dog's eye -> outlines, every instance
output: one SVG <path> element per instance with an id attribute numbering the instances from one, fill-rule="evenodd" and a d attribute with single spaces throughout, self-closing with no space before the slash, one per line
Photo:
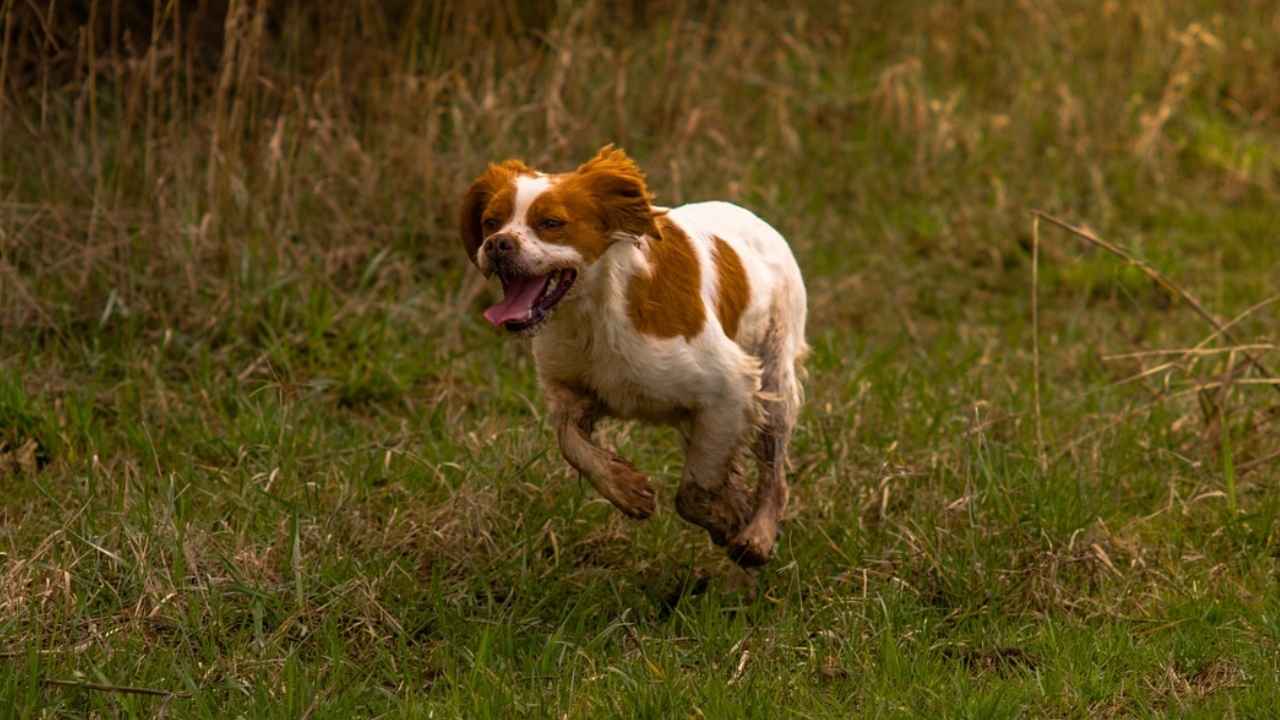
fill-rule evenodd
<path id="1" fill-rule="evenodd" d="M 482 228 L 487 234 L 497 230 L 500 226 L 500 221 L 495 218 L 485 218 L 482 223 Z"/>
<path id="2" fill-rule="evenodd" d="M 566 224 L 565 221 L 554 218 L 547 218 L 540 221 L 537 225 L 537 229 L 544 230 L 550 230 L 562 227 Z"/>

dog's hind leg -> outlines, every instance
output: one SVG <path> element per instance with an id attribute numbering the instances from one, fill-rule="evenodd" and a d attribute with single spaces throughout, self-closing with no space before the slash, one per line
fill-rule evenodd
<path id="1" fill-rule="evenodd" d="M 686 461 L 676 500 L 677 511 L 685 519 L 707 530 L 712 540 L 718 545 L 724 545 L 739 532 L 752 515 L 752 497 L 744 483 L 738 467 L 739 457 L 758 417 L 757 391 L 759 382 L 755 363 L 743 353 L 742 373 L 715 403 L 698 409 L 693 415 L 686 441 Z"/>
<path id="2" fill-rule="evenodd" d="M 546 394 L 550 404 L 562 454 L 570 465 L 586 476 L 598 492 L 631 518 L 642 519 L 649 517 L 655 511 L 655 496 L 645 475 L 639 472 L 625 459 L 596 445 L 590 437 L 599 414 L 594 398 L 559 384 L 547 384 Z"/>
<path id="3" fill-rule="evenodd" d="M 759 466 L 759 478 L 756 490 L 754 515 L 742 530 L 733 537 L 729 545 L 729 555 L 743 567 L 764 565 L 771 557 L 779 531 L 779 525 L 789 497 L 789 486 L 786 478 L 787 450 L 799 409 L 801 393 L 795 365 L 795 353 L 780 336 L 776 322 L 770 328 L 762 348 L 761 396 L 764 415 L 754 448 Z"/>

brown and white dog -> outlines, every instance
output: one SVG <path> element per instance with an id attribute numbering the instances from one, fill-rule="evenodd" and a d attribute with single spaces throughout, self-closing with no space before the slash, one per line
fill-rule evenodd
<path id="1" fill-rule="evenodd" d="M 634 518 L 647 518 L 656 507 L 649 480 L 622 457 L 593 443 L 592 426 L 603 416 L 675 424 L 686 439 L 686 460 L 675 503 L 680 516 L 702 527 L 743 566 L 761 565 L 770 559 L 789 492 L 785 474 L 787 448 L 802 399 L 798 365 L 805 351 L 806 294 L 801 273 L 784 237 L 750 211 L 726 202 L 695 203 L 668 210 L 652 206 L 642 172 L 624 152 L 609 145 L 572 173 L 542 174 L 515 159 L 489 166 L 464 195 L 460 233 L 468 256 L 485 275 L 501 279 L 505 297 L 483 313 L 489 323 L 531 337 L 534 357 L 565 459 L 621 511 Z M 744 486 L 737 462 L 749 445 L 759 462 L 759 479 L 754 495 Z"/>

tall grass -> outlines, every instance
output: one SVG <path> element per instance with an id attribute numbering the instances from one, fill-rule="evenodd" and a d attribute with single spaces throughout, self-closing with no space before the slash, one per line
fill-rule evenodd
<path id="1" fill-rule="evenodd" d="M 390 251 L 376 277 L 403 294 L 412 277 L 453 269 L 452 239 L 457 191 L 488 160 L 518 154 L 539 165 L 567 166 L 609 140 L 641 156 L 667 201 L 717 194 L 778 206 L 795 176 L 819 197 L 794 222 L 802 241 L 839 234 L 855 247 L 862 241 L 836 218 L 880 199 L 859 171 L 840 162 L 867 143 L 910 156 L 900 174 L 920 191 L 996 204 L 1010 215 L 997 229 L 1010 238 L 1024 221 L 1017 210 L 1031 200 L 1108 223 L 1117 217 L 1112 183 L 1138 183 L 1189 171 L 1215 186 L 1274 196 L 1277 188 L 1275 151 L 1249 134 L 1214 137 L 1225 118 L 1260 131 L 1275 124 L 1280 83 L 1274 70 L 1275 11 L 1254 2 L 1200 21 L 1209 5 L 939 5 L 913 2 L 893 9 L 823 3 L 786 9 L 767 4 L 662 3 L 655 6 L 587 4 L 397 2 L 322 5 L 231 0 L 223 4 L 154 3 L 149 17 L 138 6 L 92 1 L 48 6 L 5 4 L 3 156 L 5 301 L 0 304 L 0 326 L 11 330 L 103 321 L 122 311 L 153 327 L 201 326 L 220 313 L 218 301 L 244 289 L 246 265 L 272 267 L 262 278 L 293 272 L 348 290 L 374 256 Z M 1137 158 L 1133 177 L 1116 177 L 1107 166 L 1121 158 Z M 981 254 L 976 238 L 957 238 L 947 252 Z M 951 166 L 982 189 L 946 188 Z M 983 234 L 984 243 L 999 253 L 1000 235 Z M 1016 172 L 1030 162 L 1045 172 Z"/>

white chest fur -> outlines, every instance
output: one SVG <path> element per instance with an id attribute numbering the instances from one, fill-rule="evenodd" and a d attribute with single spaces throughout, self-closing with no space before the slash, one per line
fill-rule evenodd
<path id="1" fill-rule="evenodd" d="M 533 350 L 539 373 L 544 382 L 556 382 L 587 391 L 598 399 L 614 417 L 674 421 L 685 411 L 697 406 L 707 378 L 699 371 L 691 343 L 683 338 L 659 339 L 637 333 L 622 309 L 609 303 L 599 304 L 575 303 L 576 307 L 557 314 L 533 340 Z"/>

